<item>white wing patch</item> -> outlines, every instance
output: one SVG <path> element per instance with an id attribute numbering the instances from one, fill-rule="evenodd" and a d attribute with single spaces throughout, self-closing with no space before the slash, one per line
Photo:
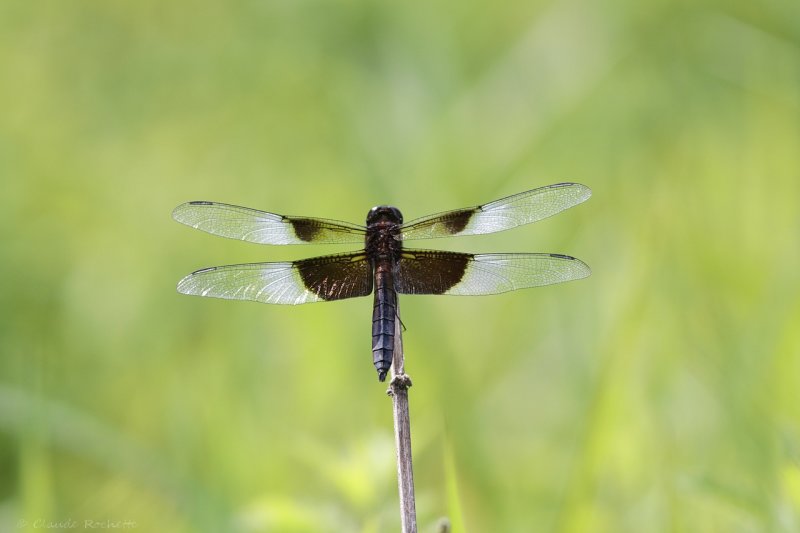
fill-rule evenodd
<path id="1" fill-rule="evenodd" d="M 400 235 L 401 239 L 422 239 L 444 237 L 455 235 L 467 235 L 484 234 L 502 231 L 544 219 L 585 201 L 591 196 L 591 190 L 584 185 L 576 183 L 559 183 L 524 192 L 479 206 L 440 213 L 416 219 L 402 226 Z"/>
<path id="2" fill-rule="evenodd" d="M 364 241 L 365 228 L 345 222 L 317 218 L 285 216 L 259 210 L 216 202 L 197 201 L 182 204 L 175 208 L 172 215 L 175 220 L 199 230 L 219 236 L 261 244 L 281 245 L 290 244 L 303 244 L 312 241 L 318 243 L 359 243 Z"/>
<path id="3" fill-rule="evenodd" d="M 519 289 L 549 285 L 588 277 L 592 271 L 587 265 L 578 259 L 569 256 L 543 253 L 539 254 L 477 254 L 468 263 L 462 279 L 447 291 L 446 294 L 461 295 L 482 295 L 502 293 Z"/>
<path id="4" fill-rule="evenodd" d="M 544 219 L 583 202 L 590 198 L 591 190 L 586 186 L 579 184 L 559 184 L 521 193 L 480 206 L 478 210 L 471 218 L 461 234 L 482 234 L 505 230 Z"/>
<path id="5" fill-rule="evenodd" d="M 263 303 L 296 305 L 323 300 L 320 296 L 307 289 L 297 270 L 290 262 L 275 263 L 247 264 L 214 267 L 197 271 L 183 278 L 178 284 L 177 291 L 184 294 L 235 300 L 249 300 Z"/>

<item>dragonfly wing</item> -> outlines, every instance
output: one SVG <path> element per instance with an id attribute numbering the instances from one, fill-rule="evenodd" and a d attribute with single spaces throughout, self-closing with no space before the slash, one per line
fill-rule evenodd
<path id="1" fill-rule="evenodd" d="M 173 218 L 177 221 L 205 232 L 224 237 L 262 244 L 353 243 L 364 243 L 366 228 L 345 222 L 324 219 L 281 215 L 228 204 L 204 201 L 194 201 L 179 205 L 172 213 Z"/>

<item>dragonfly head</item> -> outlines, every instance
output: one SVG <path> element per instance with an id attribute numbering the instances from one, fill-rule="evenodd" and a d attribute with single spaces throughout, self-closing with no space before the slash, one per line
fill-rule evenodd
<path id="1" fill-rule="evenodd" d="M 403 220 L 403 217 L 400 211 L 395 207 L 383 205 L 374 207 L 369 211 L 366 220 L 367 226 L 381 222 L 389 222 L 397 224 L 402 224 Z"/>

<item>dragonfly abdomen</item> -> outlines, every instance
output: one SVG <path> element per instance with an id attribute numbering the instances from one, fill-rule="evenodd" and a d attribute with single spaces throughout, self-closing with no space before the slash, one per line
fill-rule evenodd
<path id="1" fill-rule="evenodd" d="M 384 381 L 392 363 L 394 348 L 395 320 L 397 313 L 397 297 L 394 287 L 389 260 L 378 262 L 375 271 L 375 290 L 372 327 L 373 362 L 379 376 L 379 381 Z"/>

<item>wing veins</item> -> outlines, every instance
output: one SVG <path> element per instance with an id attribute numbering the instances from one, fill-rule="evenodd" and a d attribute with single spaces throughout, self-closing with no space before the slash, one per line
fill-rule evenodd
<path id="1" fill-rule="evenodd" d="M 491 233 L 505 230 L 547 218 L 587 200 L 591 195 L 589 187 L 576 183 L 560 183 L 527 191 L 478 206 L 438 213 L 413 220 L 402 226 L 399 239 L 416 239 L 435 238 L 456 235 L 471 235 Z"/>
<path id="2" fill-rule="evenodd" d="M 365 228 L 347 222 L 329 219 L 282 215 L 234 205 L 211 202 L 189 202 L 177 206 L 173 212 L 173 218 L 177 221 L 201 231 L 228 238 L 263 244 L 350 243 L 360 242 L 364 238 Z"/>

